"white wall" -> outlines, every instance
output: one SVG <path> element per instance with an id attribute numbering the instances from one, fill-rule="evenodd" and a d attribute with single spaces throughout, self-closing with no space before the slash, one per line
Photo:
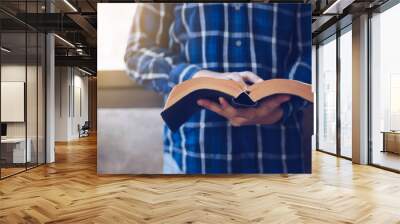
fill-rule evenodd
<path id="1" fill-rule="evenodd" d="M 29 83 L 31 85 L 36 85 L 36 80 L 33 84 L 31 75 L 36 77 L 36 67 L 32 66 L 28 66 L 15 64 L 9 64 L 7 65 L 1 65 L 1 81 L 11 81 L 26 82 L 25 77 L 27 73 L 28 77 Z M 25 122 L 12 122 L 8 123 L 7 132 L 8 137 L 25 137 Z M 27 99 L 28 106 L 34 107 L 36 108 L 36 93 L 36 89 L 28 88 Z M 28 108 L 28 128 L 33 127 L 32 120 L 36 125 L 36 118 L 37 120 L 36 113 L 31 113 L 33 108 Z M 28 105 L 32 102 L 35 102 L 35 105 Z M 28 129 L 28 137 L 31 132 Z M 1 108 L 1 110 L 5 110 L 7 108 Z M 30 92 L 31 89 L 34 92 Z"/>
<path id="2" fill-rule="evenodd" d="M 55 128 L 55 141 L 68 141 L 68 125 L 67 123 L 69 114 L 68 110 L 69 106 L 68 99 L 69 101 L 68 91 L 68 87 L 70 83 L 69 79 L 68 72 L 69 71 L 67 67 L 56 67 L 55 70 Z"/>
<path id="3" fill-rule="evenodd" d="M 10 81 L 11 82 L 15 81 L 20 82 L 26 82 L 25 77 L 26 73 L 26 69 L 25 65 L 11 64 L 7 64 L 9 65 L 2 65 L 1 68 L 1 81 L 4 82 Z M 12 123 L 8 123 L 8 132 L 7 130 L 8 137 L 24 137 L 25 135 L 25 126 L 24 122 L 10 122 Z M 27 66 L 28 74 L 32 74 L 33 67 L 31 66 Z M 6 110 L 6 108 L 1 108 L 1 110 Z M 2 98 L 4 97 L 3 95 Z"/>
<path id="4" fill-rule="evenodd" d="M 20 122 L 7 122 L 7 137 L 12 138 L 19 138 L 27 136 L 31 145 L 30 146 L 32 152 L 32 156 L 34 163 L 38 157 L 40 163 L 44 162 L 45 131 L 44 102 L 45 98 L 44 93 L 44 76 L 41 66 L 37 67 L 29 64 L 26 68 L 25 64 L 3 64 L 1 67 L 1 81 L 18 82 L 24 82 L 26 85 L 26 106 L 22 107 L 20 112 L 25 113 L 26 111 L 27 120 Z M 1 109 L 4 113 L 4 110 L 11 110 L 11 108 L 2 107 Z M 7 95 L 2 95 L 2 98 L 7 98 Z M 14 111 L 8 111 L 12 113 Z M 37 153 L 40 155 L 37 157 Z"/>
<path id="5" fill-rule="evenodd" d="M 84 76 L 80 71 L 75 68 L 67 67 L 56 67 L 55 100 L 55 120 L 56 125 L 55 138 L 56 141 L 67 141 L 79 138 L 78 125 L 83 125 L 88 119 L 88 78 Z M 77 105 L 81 105 L 82 112 L 81 114 Z M 79 104 L 79 97 L 81 101 Z"/>
<path id="6" fill-rule="evenodd" d="M 75 70 L 74 81 L 73 86 L 74 84 L 74 93 L 73 91 L 74 96 L 71 96 L 74 101 L 74 108 L 71 109 L 76 111 L 72 113 L 71 126 L 71 130 L 70 134 L 72 138 L 78 138 L 79 136 L 78 127 L 78 123 L 81 127 L 83 125 L 85 121 L 88 121 L 88 79 L 89 78 L 80 76 L 81 73 L 77 74 L 76 73 L 77 70 Z M 80 92 L 79 94 L 77 90 L 81 91 Z M 80 100 L 82 102 L 77 102 Z M 81 112 L 78 110 L 81 109 Z M 80 98 L 78 98 L 79 96 L 80 94 Z"/>
<path id="7" fill-rule="evenodd" d="M 126 49 L 130 28 L 132 24 L 134 14 L 136 10 L 136 3 L 100 3 L 96 5 L 98 10 L 97 16 L 98 20 L 97 34 L 97 44 L 98 48 L 97 65 L 98 70 L 125 70 L 124 56 Z"/>

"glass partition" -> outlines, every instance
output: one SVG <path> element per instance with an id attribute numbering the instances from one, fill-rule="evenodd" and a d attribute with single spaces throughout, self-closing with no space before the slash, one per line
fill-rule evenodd
<path id="1" fill-rule="evenodd" d="M 38 102 L 37 103 L 38 93 L 37 83 L 38 77 L 38 65 L 37 67 L 38 59 L 38 51 L 37 46 L 38 36 L 36 32 L 30 32 L 30 30 L 27 34 L 27 83 L 27 96 L 26 100 L 27 108 L 26 106 L 27 114 L 27 144 L 28 142 L 27 150 L 31 151 L 30 156 L 31 158 L 27 164 L 28 168 L 38 165 L 37 164 L 38 152 L 37 154 L 38 146 L 37 136 L 38 132 L 38 106 L 37 108 Z"/>
<path id="2" fill-rule="evenodd" d="M 38 165 L 39 157 L 42 157 L 39 154 L 39 108 L 41 104 L 39 104 L 39 76 L 41 71 L 40 67 L 41 59 L 41 44 L 43 36 L 35 29 L 27 27 L 27 119 L 27 141 L 29 145 L 31 152 L 31 161 L 27 165 L 28 168 L 34 167 Z M 39 1 L 32 1 L 27 3 L 26 12 L 31 13 L 40 13 L 43 11 L 42 6 Z M 34 16 L 32 20 L 38 19 L 39 18 Z M 37 23 L 39 21 L 32 21 L 33 23 Z"/>
<path id="3" fill-rule="evenodd" d="M 340 38 L 340 81 L 340 122 L 340 155 L 349 158 L 353 157 L 352 156 L 352 37 L 351 26 L 344 30 Z"/>
<path id="4" fill-rule="evenodd" d="M 318 106 L 318 149 L 324 151 L 331 153 L 336 153 L 336 90 L 336 79 L 337 75 L 336 70 L 336 37 L 334 36 L 320 44 L 318 48 L 318 61 L 317 59 L 318 67 L 318 96 L 317 100 Z"/>
<path id="5" fill-rule="evenodd" d="M 398 54 L 400 51 L 400 46 L 399 42 L 400 36 L 400 31 L 396 28 L 400 19 L 400 3 L 382 13 L 376 14 L 371 18 L 371 78 L 370 119 L 371 123 L 370 128 L 370 136 L 372 141 L 370 154 L 372 164 L 400 171 L 400 102 L 399 98 L 400 94 L 400 66 Z"/>
<path id="6" fill-rule="evenodd" d="M 1 179 L 37 166 L 37 165 L 45 163 L 45 65 L 46 54 L 45 49 L 46 40 L 44 34 L 34 28 L 29 26 L 7 14 L 0 12 L 0 44 L 1 48 L 0 67 L 0 86 L 1 100 L 0 109 L 1 133 L 0 156 L 0 177 Z M 13 7 L 17 13 L 39 13 L 43 12 L 44 1 L 18 1 L 20 2 L 0 1 L 0 7 L 4 6 Z"/>
<path id="7" fill-rule="evenodd" d="M 45 97 L 46 92 L 45 88 L 46 88 L 45 68 L 46 62 L 45 63 L 46 57 L 45 47 L 46 41 L 44 33 L 38 33 L 38 62 L 37 69 L 38 67 L 37 85 L 38 95 L 37 99 L 38 103 L 37 108 L 37 115 L 38 113 L 37 121 L 38 125 L 37 144 L 38 149 L 37 151 L 38 155 L 37 157 L 37 161 L 39 165 L 45 163 L 46 155 L 45 146 L 45 113 L 46 115 L 45 108 L 46 104 L 45 103 L 46 95 Z"/>
<path id="8" fill-rule="evenodd" d="M 27 72 L 26 61 L 27 57 L 26 46 L 26 32 L 2 32 L 1 37 L 2 54 L 1 59 L 1 121 L 2 125 L 1 154 L 1 162 L 2 160 L 1 172 L 2 178 L 26 170 L 26 162 L 31 162 L 31 151 L 27 143 L 26 106 L 26 84 Z"/>

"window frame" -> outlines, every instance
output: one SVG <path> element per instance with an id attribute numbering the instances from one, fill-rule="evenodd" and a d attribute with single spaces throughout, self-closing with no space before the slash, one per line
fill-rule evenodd
<path id="1" fill-rule="evenodd" d="M 367 56 L 368 64 L 367 72 L 368 86 L 368 103 L 367 107 L 368 107 L 367 113 L 368 121 L 367 129 L 368 135 L 368 146 L 367 159 L 368 165 L 379 168 L 385 170 L 397 173 L 400 173 L 400 169 L 396 169 L 386 166 L 379 164 L 373 162 L 373 146 L 372 115 L 373 117 L 372 110 L 373 105 L 372 102 L 372 96 L 373 92 L 372 83 L 372 75 L 373 77 L 372 70 L 372 41 L 373 41 L 372 34 L 372 20 L 375 14 L 381 14 L 395 6 L 397 6 L 400 2 L 399 0 L 389 0 L 377 7 L 367 11 L 368 17 L 368 29 L 367 33 L 368 45 L 368 52 Z"/>
<path id="2" fill-rule="evenodd" d="M 340 51 L 340 37 L 348 32 L 352 32 L 352 24 L 346 16 L 343 20 L 344 20 L 344 25 L 340 28 L 335 24 L 332 26 L 336 26 L 336 31 L 330 35 L 318 41 L 316 45 L 316 107 L 316 135 L 316 151 L 322 152 L 331 155 L 349 160 L 353 158 L 342 155 L 341 151 L 341 130 L 340 107 L 341 100 L 340 97 L 340 91 L 341 71 L 340 62 L 341 58 Z M 336 65 L 336 152 L 334 153 L 325 150 L 320 148 L 319 137 L 320 130 L 319 129 L 319 124 L 320 120 L 319 115 L 320 106 L 318 100 L 320 95 L 319 76 L 320 78 L 319 69 L 320 64 L 318 59 L 320 58 L 318 49 L 323 42 L 325 44 L 331 41 L 336 41 L 336 59 L 335 63 Z"/>

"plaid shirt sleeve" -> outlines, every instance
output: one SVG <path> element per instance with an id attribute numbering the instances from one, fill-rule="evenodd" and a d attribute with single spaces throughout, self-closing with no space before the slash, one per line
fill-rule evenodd
<path id="1" fill-rule="evenodd" d="M 311 32 L 309 32 L 311 29 L 311 10 L 309 4 L 298 4 L 298 7 L 296 15 L 297 18 L 296 23 L 296 30 L 293 40 L 292 45 L 294 49 L 291 50 L 297 55 L 297 59 L 289 66 L 289 71 L 281 78 L 297 80 L 306 83 L 311 83 L 311 75 L 310 77 L 311 69 Z M 289 102 L 283 105 L 283 117 L 281 122 L 284 123 L 293 115 L 299 111 L 305 108 L 309 103 L 303 99 L 297 98 L 292 98 Z"/>
<path id="2" fill-rule="evenodd" d="M 167 93 L 171 90 L 173 86 L 191 78 L 196 72 L 201 69 L 197 66 L 192 64 L 188 64 L 185 57 L 179 50 L 179 42 L 177 38 L 173 36 L 172 28 L 174 4 L 157 4 L 143 3 L 137 5 L 136 13 L 134 17 L 127 48 L 125 56 L 125 61 L 129 76 L 143 85 L 161 93 Z"/>

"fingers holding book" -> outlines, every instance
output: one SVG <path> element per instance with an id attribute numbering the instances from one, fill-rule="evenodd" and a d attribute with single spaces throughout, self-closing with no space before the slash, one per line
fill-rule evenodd
<path id="1" fill-rule="evenodd" d="M 193 78 L 206 77 L 208 77 L 220 79 L 233 80 L 237 82 L 242 83 L 248 86 L 257 83 L 264 81 L 264 80 L 257 75 L 252 72 L 248 71 L 238 72 L 223 72 L 223 73 L 206 70 L 201 70 L 194 75 Z"/>
<path id="2" fill-rule="evenodd" d="M 223 98 L 219 96 L 219 103 L 204 99 L 197 100 L 197 104 L 220 115 L 224 117 L 234 126 L 239 126 L 261 124 L 273 124 L 277 122 L 282 118 L 283 114 L 283 110 L 281 107 L 282 104 L 290 100 L 290 96 L 282 94 L 269 97 L 260 102 L 259 106 L 254 108 L 236 108 L 231 105 Z"/>
<path id="3" fill-rule="evenodd" d="M 254 73 L 249 71 L 243 71 L 245 72 L 240 72 L 238 73 L 242 80 L 246 83 L 253 84 L 258 83 L 264 81 L 264 80 Z"/>

